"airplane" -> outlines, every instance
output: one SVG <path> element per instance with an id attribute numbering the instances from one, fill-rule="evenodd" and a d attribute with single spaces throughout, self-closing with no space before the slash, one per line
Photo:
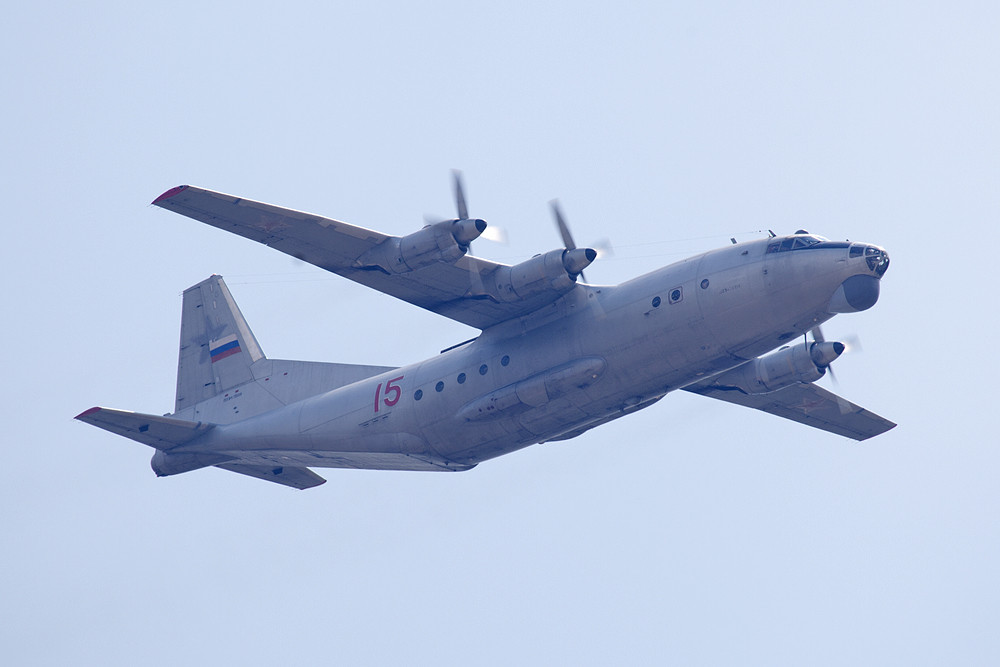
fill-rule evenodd
<path id="1" fill-rule="evenodd" d="M 152 204 L 263 244 L 371 288 L 478 329 L 480 334 L 429 359 L 399 367 L 271 359 L 266 357 L 221 276 L 213 275 L 184 291 L 175 408 L 163 417 L 97 406 L 75 418 L 155 448 L 151 466 L 158 477 L 214 467 L 304 490 L 327 481 L 310 468 L 341 468 L 426 471 L 466 471 L 485 461 L 537 443 L 566 440 L 654 404 L 672 391 L 681 390 L 763 411 L 861 442 L 897 425 L 815 384 L 845 350 L 844 343 L 825 340 L 820 326 L 836 314 L 863 311 L 875 305 L 890 258 L 883 248 L 868 243 L 836 242 L 803 231 L 742 242 L 693 256 L 616 285 L 586 284 L 580 277 L 597 256 L 593 249 L 576 247 L 558 207 L 552 203 L 564 245 L 511 266 L 469 255 L 470 245 L 488 226 L 482 219 L 469 217 L 462 181 L 456 171 L 454 185 L 458 216 L 398 237 L 314 215 L 186 185 L 166 190 Z"/>

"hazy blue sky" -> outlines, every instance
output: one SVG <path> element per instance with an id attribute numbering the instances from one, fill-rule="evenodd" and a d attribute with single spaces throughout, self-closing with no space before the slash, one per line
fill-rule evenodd
<path id="1" fill-rule="evenodd" d="M 460 2 L 404 3 L 119 3 L 13 3 L 3 11 L 2 54 L 3 343 L 3 465 L 0 474 L 0 653 L 7 664 L 534 664 L 989 665 L 1000 663 L 1000 457 L 996 425 L 997 227 L 1000 216 L 1000 10 L 991 2 L 726 3 Z M 272 357 L 383 364 L 415 362 L 474 334 L 470 329 L 147 203 L 171 186 L 190 183 L 402 234 L 421 227 L 423 213 L 451 214 L 449 168 L 464 169 L 471 212 L 509 230 L 509 246 L 476 243 L 475 253 L 510 263 L 560 245 L 545 202 L 559 196 L 580 244 L 610 237 L 618 254 L 587 269 L 590 281 L 613 283 L 729 241 L 804 228 L 827 237 L 878 242 L 893 258 L 877 306 L 830 322 L 828 337 L 859 334 L 865 350 L 837 362 L 843 395 L 899 423 L 898 429 L 861 444 L 737 407 L 686 394 L 567 442 L 536 446 L 458 474 L 327 471 L 328 484 L 304 493 L 213 469 L 157 480 L 148 467 L 151 449 L 71 420 L 93 404 L 161 414 L 172 409 L 182 290 L 213 273 L 223 274 L 266 353 Z"/>

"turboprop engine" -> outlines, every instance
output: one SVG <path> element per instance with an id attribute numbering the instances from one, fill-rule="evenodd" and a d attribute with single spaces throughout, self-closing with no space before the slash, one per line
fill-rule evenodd
<path id="1" fill-rule="evenodd" d="M 731 387 L 752 395 L 771 393 L 797 383 L 812 383 L 824 376 L 829 365 L 845 351 L 843 342 L 807 342 L 794 346 L 786 346 L 771 354 L 757 358 L 716 378 L 713 384 Z"/>
<path id="2" fill-rule="evenodd" d="M 429 225 L 418 231 L 400 238 L 392 237 L 362 255 L 357 262 L 359 268 L 370 270 L 381 270 L 387 273 L 403 273 L 415 270 L 438 262 L 453 263 L 468 252 L 470 243 L 481 235 L 488 225 L 482 219 L 457 219 L 444 221 Z"/>
<path id="3" fill-rule="evenodd" d="M 597 254 L 595 250 L 587 248 L 553 250 L 516 265 L 502 268 L 494 273 L 492 295 L 501 301 L 508 302 L 524 301 L 546 294 L 551 296 L 553 300 L 573 288 L 580 273 L 593 262 Z"/>

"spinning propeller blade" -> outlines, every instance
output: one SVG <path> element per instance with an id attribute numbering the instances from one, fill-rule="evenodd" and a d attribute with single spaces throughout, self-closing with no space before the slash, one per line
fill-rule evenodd
<path id="1" fill-rule="evenodd" d="M 576 245 L 573 239 L 568 227 L 562 214 L 561 208 L 557 199 L 552 199 L 550 203 L 564 247 L 568 250 L 576 249 Z"/>
<path id="2" fill-rule="evenodd" d="M 459 221 L 469 219 L 467 206 L 464 192 L 464 188 L 462 180 L 461 171 L 454 169 L 452 171 L 454 192 Z"/>
<path id="3" fill-rule="evenodd" d="M 561 210 L 558 200 L 554 199 L 549 202 L 563 243 L 567 251 L 575 251 L 577 247 L 573 239 Z M 589 248 L 587 249 L 587 265 L 597 256 L 597 252 Z M 581 269 L 578 275 L 586 283 L 586 279 Z"/>
<path id="4" fill-rule="evenodd" d="M 840 342 L 835 342 L 832 344 L 835 355 L 826 365 L 821 367 L 829 374 L 832 386 L 839 391 L 840 387 L 838 379 L 832 368 L 832 361 L 840 356 L 843 352 L 847 350 L 848 346 Z M 826 339 L 821 327 L 817 325 L 811 331 L 815 343 L 820 344 L 824 344 Z M 842 414 L 845 414 L 850 411 L 850 405 L 846 400 L 839 396 L 837 396 L 839 407 Z"/>
<path id="5" fill-rule="evenodd" d="M 811 330 L 812 337 L 815 343 L 825 343 L 826 339 L 821 327 L 818 325 Z M 830 363 L 829 363 L 823 367 L 829 375 L 831 382 L 835 388 L 839 389 L 839 383 Z M 839 346 L 837 353 L 837 357 L 844 351 L 845 347 L 842 343 L 834 343 L 835 346 Z"/>

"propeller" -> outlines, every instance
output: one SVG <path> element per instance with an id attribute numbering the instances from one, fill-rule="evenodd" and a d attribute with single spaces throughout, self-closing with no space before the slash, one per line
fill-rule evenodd
<path id="1" fill-rule="evenodd" d="M 508 243 L 508 237 L 505 229 L 492 224 L 488 225 L 483 221 L 478 219 L 470 220 L 462 173 L 459 169 L 452 169 L 453 181 L 453 192 L 456 204 L 457 218 L 450 218 L 438 215 L 427 214 L 423 216 L 426 224 L 431 225 L 451 220 L 462 223 L 467 221 L 473 225 L 476 231 L 472 232 L 472 225 L 469 228 L 470 241 L 476 238 L 480 238 L 505 245 Z"/>
<path id="2" fill-rule="evenodd" d="M 452 169 L 453 179 L 453 187 L 459 221 L 469 219 L 461 172 L 460 170 Z"/>
<path id="3" fill-rule="evenodd" d="M 811 331 L 814 342 L 812 349 L 812 353 L 813 359 L 817 366 L 824 369 L 829 374 L 831 381 L 835 388 L 839 389 L 839 383 L 833 370 L 831 364 L 837 358 L 846 350 L 846 346 L 840 342 L 834 342 L 827 345 L 825 336 L 820 325 L 816 325 Z"/>
<path id="4" fill-rule="evenodd" d="M 461 171 L 457 169 L 452 169 L 453 183 L 453 191 L 455 199 L 458 221 L 469 221 L 469 215 L 463 180 Z M 475 263 L 469 262 L 469 279 L 471 292 L 480 294 L 484 292 L 482 277 Z M 485 233 L 493 229 L 480 219 L 474 221 L 478 232 L 475 237 L 490 239 L 495 233 L 489 235 Z"/>
<path id="5" fill-rule="evenodd" d="M 557 199 L 552 199 L 550 203 L 555 221 L 565 248 L 571 252 L 577 250 L 577 247 L 563 215 L 560 204 Z M 588 248 L 584 249 L 583 254 L 580 259 L 585 265 L 589 265 L 592 261 L 598 257 L 613 254 L 609 242 L 605 240 L 600 243 L 598 249 Z M 587 282 L 581 268 L 578 274 L 583 281 Z M 586 257 L 585 261 L 582 257 Z"/>
<path id="6" fill-rule="evenodd" d="M 828 372 L 834 388 L 839 391 L 839 382 L 830 364 L 848 349 L 848 346 L 841 342 L 827 343 L 821 327 L 818 325 L 811 330 L 814 342 L 810 352 L 816 365 Z M 835 393 L 841 414 L 847 414 L 851 409 L 850 403 Z"/>
<path id="7" fill-rule="evenodd" d="M 861 346 L 857 335 L 848 336 L 844 342 L 837 342 L 827 343 L 821 327 L 817 325 L 811 331 L 814 341 L 811 351 L 811 355 L 816 365 L 828 372 L 834 388 L 839 391 L 840 387 L 839 382 L 830 364 L 843 353 L 849 350 L 854 351 L 861 351 Z M 848 414 L 852 408 L 850 402 L 836 394 L 841 414 Z"/>
<path id="8" fill-rule="evenodd" d="M 557 199 L 552 199 L 550 203 L 560 235 L 566 249 L 573 250 L 577 247 L 573 239 L 562 213 L 561 208 Z"/>

